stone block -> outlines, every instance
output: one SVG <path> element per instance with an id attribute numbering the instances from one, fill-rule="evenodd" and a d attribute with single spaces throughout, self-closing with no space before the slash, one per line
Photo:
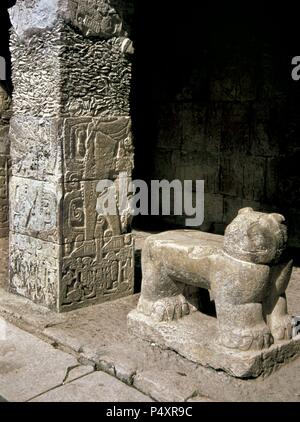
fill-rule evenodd
<path id="1" fill-rule="evenodd" d="M 219 191 L 219 162 L 213 154 L 203 153 L 200 151 L 195 152 L 181 151 L 179 161 L 177 165 L 178 172 L 182 181 L 187 180 L 204 180 L 205 184 L 205 192 L 214 193 Z"/>
<path id="2" fill-rule="evenodd" d="M 278 133 L 280 129 L 278 121 L 274 121 L 270 119 L 271 120 L 265 121 L 254 120 L 253 124 L 251 136 L 251 152 L 254 156 L 275 157 L 279 155 L 280 149 L 280 139 L 278 139 Z"/>
<path id="3" fill-rule="evenodd" d="M 12 175 L 27 178 L 48 182 L 53 181 L 61 182 L 62 178 L 63 165 L 62 161 L 63 133 L 63 123 L 62 119 L 56 118 L 40 118 L 29 116 L 23 116 L 19 115 L 12 117 L 10 125 L 10 135 L 12 163 Z"/>
<path id="4" fill-rule="evenodd" d="M 169 370 L 162 370 L 161 368 L 157 370 L 154 369 L 150 370 L 146 369 L 137 374 L 134 378 L 134 386 L 140 391 L 145 392 L 155 400 L 159 402 L 184 402 L 196 394 L 199 387 L 198 383 L 190 377 L 188 377 L 186 373 L 176 372 Z"/>
<path id="5" fill-rule="evenodd" d="M 12 176 L 10 183 L 10 229 L 12 233 L 17 233 L 57 244 L 62 244 L 62 234 L 60 229 L 62 224 L 60 220 L 63 196 L 62 185 L 18 177 Z"/>
<path id="6" fill-rule="evenodd" d="M 158 112 L 159 116 L 157 125 L 158 129 L 158 138 L 157 147 L 163 149 L 171 150 L 175 149 L 179 149 L 182 143 L 183 133 L 182 108 L 182 104 L 172 103 L 170 104 L 164 104 L 160 107 Z"/>
<path id="7" fill-rule="evenodd" d="M 125 2 L 122 0 L 115 1 L 111 0 L 52 0 L 50 3 L 46 0 L 24 0 L 16 5 L 10 12 L 11 21 L 19 37 L 24 38 L 28 36 L 32 32 L 44 31 L 53 28 L 58 18 L 63 19 L 74 26 L 84 35 L 90 37 L 106 38 L 120 36 L 127 36 L 127 31 L 128 21 L 124 23 L 124 17 L 129 18 L 132 13 L 132 0 Z"/>
<path id="8" fill-rule="evenodd" d="M 243 163 L 243 198 L 250 200 L 258 201 L 263 202 L 265 194 L 266 174 L 266 159 L 262 157 L 253 157 L 249 156 L 244 158 Z"/>
<path id="9" fill-rule="evenodd" d="M 14 293 L 30 299 L 36 303 L 44 305 L 54 310 L 57 310 L 57 300 L 59 293 L 60 267 L 61 246 L 57 244 L 26 236 L 19 234 L 10 233 L 10 291 Z"/>
<path id="10" fill-rule="evenodd" d="M 9 155 L 10 150 L 9 131 L 9 125 L 7 124 L 3 125 L 0 125 L 0 156 L 5 155 Z"/>
<path id="11" fill-rule="evenodd" d="M 34 33 L 24 40 L 18 38 L 16 34 L 12 33 L 12 48 L 14 67 L 13 79 L 15 88 L 14 95 L 14 115 L 25 114 L 40 118 L 64 116 L 128 116 L 130 112 L 131 66 L 130 61 L 122 51 L 123 38 L 112 38 L 108 40 L 101 40 L 87 39 L 59 20 L 51 30 L 47 30 L 41 33 Z"/>
<path id="12" fill-rule="evenodd" d="M 111 38 L 107 40 L 102 40 L 88 39 L 79 34 L 69 27 L 65 25 L 61 31 L 61 40 L 62 46 L 60 54 L 61 105 L 60 110 L 63 115 L 68 116 L 92 116 L 96 117 L 105 116 L 130 116 L 131 69 L 131 62 L 128 56 L 122 52 L 122 45 L 125 38 Z"/>
<path id="13" fill-rule="evenodd" d="M 66 311 L 92 304 L 104 302 L 133 294 L 134 288 L 134 246 L 131 234 L 117 236 L 112 236 L 101 238 L 91 241 L 77 242 L 63 247 L 63 258 L 62 263 L 59 305 L 60 310 Z"/>
<path id="14" fill-rule="evenodd" d="M 268 158 L 266 164 L 265 190 L 265 198 L 267 202 L 272 203 L 276 203 L 280 196 L 278 191 L 280 175 L 279 176 L 280 163 L 280 159 L 279 157 L 277 158 Z"/>
<path id="15" fill-rule="evenodd" d="M 220 193 L 231 196 L 242 197 L 243 183 L 243 175 L 244 167 L 242 162 L 241 157 L 232 155 L 232 157 L 224 156 L 221 157 L 220 168 Z"/>
<path id="16" fill-rule="evenodd" d="M 12 162 L 12 174 L 16 176 L 60 183 L 63 179 L 67 181 L 100 180 L 115 177 L 122 172 L 126 172 L 130 177 L 133 167 L 133 148 L 130 118 L 125 117 L 115 118 L 93 118 L 89 117 L 43 119 L 26 116 L 17 116 L 12 118 L 10 131 Z"/>
<path id="17" fill-rule="evenodd" d="M 131 120 L 127 117 L 101 119 L 95 118 L 79 118 L 68 118 L 64 120 L 63 128 L 64 134 L 64 171 L 67 181 L 72 180 L 100 180 L 115 177 L 122 172 L 126 172 L 130 177 L 133 169 L 133 146 L 131 128 Z"/>
<path id="18" fill-rule="evenodd" d="M 11 41 L 11 45 L 12 61 L 14 70 L 12 75 L 14 87 L 13 102 L 14 100 L 14 116 L 19 115 L 27 115 L 41 118 L 58 117 L 58 113 L 60 109 L 61 98 L 60 91 L 60 72 L 59 57 L 61 53 L 61 26 L 59 25 L 51 31 L 45 31 L 42 35 L 37 33 L 31 32 L 30 26 L 28 27 L 30 35 L 26 40 L 20 39 L 12 30 Z"/>
<path id="19" fill-rule="evenodd" d="M 299 236 L 300 228 L 300 214 L 299 209 L 291 208 L 288 211 L 288 220 L 290 229 L 289 232 L 289 245 L 292 247 L 299 248 L 300 246 Z"/>
<path id="20" fill-rule="evenodd" d="M 105 202 L 107 197 L 99 187 L 99 181 L 80 181 L 68 182 L 64 184 L 64 194 L 61 208 L 62 218 L 62 223 L 60 229 L 62 236 L 62 243 L 66 244 L 68 243 L 86 241 L 114 236 L 119 236 L 127 232 L 130 226 L 131 218 L 130 210 L 125 203 L 122 208 L 122 190 L 119 189 L 119 183 L 120 179 L 116 179 L 113 184 L 111 194 L 115 195 L 114 200 L 116 207 L 114 211 L 109 215 L 102 215 L 98 207 Z M 124 187 L 127 180 L 125 179 Z"/>
<path id="21" fill-rule="evenodd" d="M 245 155 L 248 154 L 251 148 L 251 141 L 250 137 L 251 133 L 251 120 L 252 112 L 251 108 L 248 104 L 232 103 L 223 103 L 222 124 L 222 132 L 220 150 L 223 155 L 231 156 L 239 154 Z"/>
<path id="22" fill-rule="evenodd" d="M 223 205 L 223 196 L 218 194 L 205 193 L 204 204 L 204 215 L 205 219 L 204 222 L 208 222 L 221 223 L 223 220 L 223 212 L 224 214 Z"/>
<path id="23" fill-rule="evenodd" d="M 128 403 L 133 402 L 151 402 L 152 400 L 148 397 L 135 389 L 126 385 L 112 376 L 102 372 L 96 372 L 94 373 L 83 377 L 68 384 L 44 393 L 44 394 L 32 400 L 34 402 L 124 402 Z"/>
<path id="24" fill-rule="evenodd" d="M 125 296 L 133 293 L 134 281 L 134 254 L 133 243 L 131 235 L 116 236 L 87 242 L 78 242 L 74 244 L 64 246 L 19 234 L 11 234 L 10 245 L 10 291 L 30 299 L 36 303 L 44 305 L 56 311 L 67 311 L 92 304 L 103 302 Z"/>
<path id="25" fill-rule="evenodd" d="M 219 152 L 221 137 L 221 127 L 222 111 L 220 107 L 213 105 L 208 106 L 205 104 L 191 104 L 183 104 L 182 108 L 181 117 L 183 129 L 181 147 L 183 150 L 195 152 L 200 150 L 204 157 L 207 154 L 215 156 L 216 160 Z M 201 167 L 201 161 L 198 166 Z"/>
<path id="26" fill-rule="evenodd" d="M 231 65 L 226 67 L 222 72 L 216 75 L 212 80 L 210 88 L 213 101 L 220 102 L 243 102 L 254 101 L 256 98 L 256 84 L 255 73 L 248 63 L 241 72 L 241 63 L 239 63 L 240 66 Z"/>
<path id="27" fill-rule="evenodd" d="M 8 191 L 9 169 L 9 157 L 0 155 L 0 238 L 7 237 L 9 229 L 9 206 Z"/>
<path id="28" fill-rule="evenodd" d="M 133 293 L 134 279 L 134 248 L 132 236 L 124 234 L 128 226 L 119 215 L 106 217 L 97 215 L 96 207 L 97 203 L 96 181 L 65 183 L 63 195 L 61 185 L 28 179 L 12 177 L 11 185 L 11 290 L 27 297 L 38 303 L 43 303 L 52 308 L 68 310 L 87 305 L 116 298 Z"/>
<path id="29" fill-rule="evenodd" d="M 0 352 L 1 356 L 0 377 L 0 390 L 7 400 L 11 402 L 25 402 L 47 391 L 59 386 L 77 376 L 78 377 L 88 374 L 92 369 L 88 366 L 80 366 L 75 357 L 55 348 L 51 345 L 24 331 L 6 322 L 6 341 L 0 340 Z M 67 376 L 70 371 L 70 378 Z"/>
<path id="30" fill-rule="evenodd" d="M 133 334 L 149 342 L 154 343 L 163 348 L 168 348 L 178 353 L 182 356 L 191 361 L 200 364 L 205 367 L 211 367 L 217 370 L 222 370 L 235 377 L 242 378 L 255 378 L 281 366 L 282 362 L 287 362 L 294 359 L 296 355 L 300 355 L 300 335 L 289 341 L 284 341 L 269 348 L 263 351 L 255 351 L 242 354 L 233 350 L 227 350 L 218 344 L 217 339 L 217 330 L 216 319 L 200 313 L 195 313 L 184 318 L 176 322 L 157 324 L 150 318 L 136 311 L 132 311 L 129 315 L 128 320 L 129 331 Z"/>
<path id="31" fill-rule="evenodd" d="M 171 150 L 164 148 L 157 148 L 154 158 L 153 162 L 152 175 L 152 180 L 161 180 L 165 179 L 171 181 L 178 178 L 178 168 L 180 164 L 180 152 L 176 150 L 176 151 Z"/>
<path id="32" fill-rule="evenodd" d="M 207 118 L 207 109 L 204 105 L 196 107 L 193 103 L 182 104 L 181 121 L 182 119 L 182 134 L 181 149 L 188 151 L 198 151 L 201 149 L 206 149 L 206 129 L 208 125 Z"/>

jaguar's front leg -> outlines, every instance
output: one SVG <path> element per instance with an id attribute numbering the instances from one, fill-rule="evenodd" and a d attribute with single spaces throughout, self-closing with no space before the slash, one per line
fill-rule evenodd
<path id="1" fill-rule="evenodd" d="M 143 253 L 142 260 L 143 276 L 141 296 L 138 305 L 138 310 L 146 315 L 151 316 L 154 320 L 159 322 L 176 320 L 188 314 L 196 309 L 183 294 L 184 288 L 184 284 L 176 282 L 170 277 L 164 265 L 157 257 L 153 257 L 151 251 L 151 237 L 146 241 Z"/>

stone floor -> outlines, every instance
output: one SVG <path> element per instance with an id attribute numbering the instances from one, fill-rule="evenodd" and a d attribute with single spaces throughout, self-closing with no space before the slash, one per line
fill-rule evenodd
<path id="1" fill-rule="evenodd" d="M 231 377 L 223 372 L 210 369 L 191 363 L 174 352 L 160 349 L 156 346 L 131 337 L 127 332 L 126 315 L 136 306 L 138 295 L 64 314 L 56 314 L 25 299 L 11 295 L 6 291 L 7 275 L 5 267 L 7 258 L 7 243 L 0 241 L 0 250 L 4 251 L 0 259 L 0 315 L 7 323 L 6 340 L 0 340 L 0 396 L 9 401 L 143 401 L 149 400 L 166 401 L 300 401 L 300 359 L 291 362 L 265 378 L 242 380 Z M 288 293 L 288 298 L 291 314 L 300 315 L 300 269 L 295 267 Z M 139 240 L 142 248 L 143 235 Z"/>

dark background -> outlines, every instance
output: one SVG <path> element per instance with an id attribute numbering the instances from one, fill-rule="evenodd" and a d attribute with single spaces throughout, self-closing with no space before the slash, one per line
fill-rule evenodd
<path id="1" fill-rule="evenodd" d="M 15 4 L 15 0 L 1 0 L 0 9 L 0 55 L 6 59 L 7 69 L 7 81 L 0 81 L 0 84 L 5 87 L 7 91 L 11 93 L 12 89 L 11 76 L 11 65 L 9 49 L 9 30 L 11 26 L 7 9 Z"/>
<path id="2" fill-rule="evenodd" d="M 290 1 L 283 5 L 264 1 L 245 2 L 231 1 L 224 2 L 192 1 L 177 2 L 165 1 L 142 2 L 138 1 L 135 10 L 134 40 L 136 49 L 132 101 L 136 147 L 135 177 L 146 180 L 155 179 L 204 179 L 206 195 L 204 230 L 223 233 L 225 227 L 235 216 L 239 208 L 246 206 L 265 211 L 279 211 L 287 217 L 290 230 L 290 245 L 300 247 L 300 172 L 299 168 L 300 152 L 300 83 L 291 79 L 291 59 L 299 54 L 297 8 Z M 152 219 L 148 217 L 135 219 L 136 227 L 158 229 L 163 225 L 183 225 L 184 219 L 176 216 L 169 218 Z"/>

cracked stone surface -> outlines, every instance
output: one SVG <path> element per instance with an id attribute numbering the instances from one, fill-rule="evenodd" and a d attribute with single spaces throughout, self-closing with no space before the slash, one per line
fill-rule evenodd
<path id="1" fill-rule="evenodd" d="M 69 382 L 77 377 L 85 375 L 93 371 L 92 366 L 84 366 L 80 365 L 75 357 L 56 349 L 49 344 L 22 330 L 8 323 L 6 325 L 5 336 L 2 335 L 0 341 L 0 391 L 2 396 L 9 401 L 27 401 L 36 396 L 60 385 L 64 382 Z M 3 325 L 4 321 L 0 321 Z"/>
<path id="2" fill-rule="evenodd" d="M 153 400 L 133 388 L 126 385 L 115 378 L 103 372 L 94 372 L 94 373 L 76 380 L 72 382 L 48 392 L 32 400 L 34 402 L 113 402 L 149 402 Z"/>

